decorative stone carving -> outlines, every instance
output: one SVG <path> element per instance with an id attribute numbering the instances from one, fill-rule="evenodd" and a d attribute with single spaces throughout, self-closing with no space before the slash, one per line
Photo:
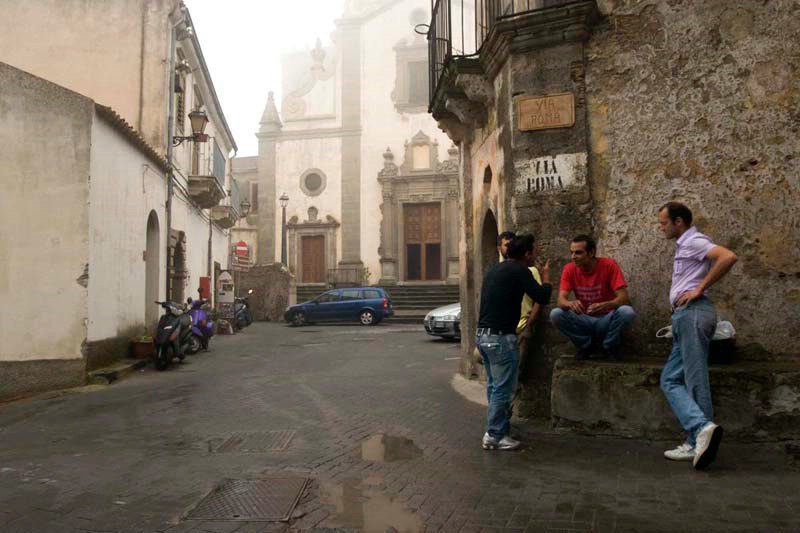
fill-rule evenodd
<path id="1" fill-rule="evenodd" d="M 447 283 L 457 283 L 459 275 L 458 268 L 458 188 L 459 150 L 453 145 L 448 151 L 448 159 L 439 163 L 438 144 L 420 130 L 415 136 L 404 144 L 404 160 L 399 167 L 394 163 L 394 155 L 388 147 L 384 155 L 384 169 L 379 172 L 378 179 L 381 185 L 383 202 L 380 207 L 382 215 L 379 250 L 381 269 L 380 284 L 391 285 L 405 281 L 406 257 L 403 221 L 404 204 L 423 203 L 437 203 L 441 204 L 442 224 L 441 244 L 443 267 Z"/>
<path id="2" fill-rule="evenodd" d="M 301 241 L 303 237 L 316 236 L 323 236 L 325 240 L 325 263 L 329 269 L 336 265 L 337 250 L 336 246 L 337 240 L 337 234 L 340 224 L 335 218 L 327 214 L 324 221 L 320 220 L 317 208 L 313 206 L 308 209 L 308 220 L 300 222 L 298 216 L 293 216 L 287 224 L 287 232 L 288 264 L 289 270 L 295 273 L 298 280 L 303 280 L 302 263 L 302 250 Z"/>
<path id="3" fill-rule="evenodd" d="M 437 169 L 439 165 L 438 152 L 438 141 L 431 141 L 430 137 L 420 130 L 412 139 L 404 144 L 404 160 L 400 167 L 400 172 L 404 174 L 419 172 L 424 172 L 429 173 L 433 170 Z"/>
<path id="4" fill-rule="evenodd" d="M 445 104 L 445 109 L 454 114 L 458 120 L 471 129 L 481 128 L 485 126 L 487 121 L 488 115 L 486 107 L 482 103 L 465 98 L 451 97 L 446 99 Z"/>
<path id="5" fill-rule="evenodd" d="M 398 168 L 394 161 L 394 155 L 388 146 L 383 155 L 384 160 L 384 164 L 383 169 L 379 172 L 379 176 L 383 177 L 396 176 L 398 173 Z"/>
<path id="6" fill-rule="evenodd" d="M 483 74 L 463 73 L 456 74 L 455 82 L 456 86 L 462 89 L 469 99 L 475 101 L 479 102 L 486 106 L 490 105 L 493 101 L 495 96 L 494 88 L 491 82 Z"/>
<path id="7" fill-rule="evenodd" d="M 449 173 L 457 174 L 459 169 L 459 150 L 455 145 L 451 145 L 451 146 L 448 150 L 448 159 L 441 163 L 438 168 L 439 172 L 446 174 L 451 174 Z"/>
<path id="8" fill-rule="evenodd" d="M 312 59 L 312 63 L 309 74 L 306 79 L 300 87 L 290 92 L 284 99 L 282 107 L 283 117 L 288 120 L 298 120 L 306 118 L 307 112 L 307 104 L 304 98 L 307 95 L 317 86 L 318 82 L 326 82 L 332 79 L 335 73 L 327 71 L 324 64 L 325 62 L 326 53 L 321 44 L 321 40 L 317 39 L 315 48 L 311 50 L 310 54 Z"/>

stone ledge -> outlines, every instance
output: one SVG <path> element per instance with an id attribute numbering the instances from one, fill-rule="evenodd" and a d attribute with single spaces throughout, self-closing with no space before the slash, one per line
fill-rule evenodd
<path id="1" fill-rule="evenodd" d="M 640 359 L 621 362 L 576 362 L 570 357 L 562 357 L 556 361 L 553 372 L 551 394 L 552 421 L 555 428 L 583 433 L 654 439 L 679 437 L 681 431 L 658 384 L 664 359 Z M 750 441 L 792 440 L 800 438 L 800 362 L 743 362 L 730 365 L 714 365 L 709 368 L 716 421 L 725 427 L 726 435 L 737 440 Z"/>

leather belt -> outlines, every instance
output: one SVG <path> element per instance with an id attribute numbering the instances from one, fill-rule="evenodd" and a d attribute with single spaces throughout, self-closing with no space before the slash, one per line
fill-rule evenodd
<path id="1" fill-rule="evenodd" d="M 476 336 L 489 335 L 504 335 L 507 334 L 498 329 L 492 328 L 477 328 L 476 332 Z"/>

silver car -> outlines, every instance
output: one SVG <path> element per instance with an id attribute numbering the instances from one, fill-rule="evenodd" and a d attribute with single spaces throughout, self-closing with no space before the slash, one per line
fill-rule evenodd
<path id="1" fill-rule="evenodd" d="M 448 339 L 460 339 L 460 322 L 461 310 L 460 303 L 454 303 L 437 308 L 431 311 L 425 316 L 424 321 L 425 331 L 430 335 L 442 337 Z"/>

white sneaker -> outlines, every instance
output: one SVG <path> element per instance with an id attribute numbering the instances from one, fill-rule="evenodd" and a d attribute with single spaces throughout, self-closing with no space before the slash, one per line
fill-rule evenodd
<path id="1" fill-rule="evenodd" d="M 694 459 L 695 455 L 695 448 L 686 441 L 674 449 L 664 451 L 665 458 L 675 461 L 690 461 Z"/>
<path id="2" fill-rule="evenodd" d="M 520 442 L 508 436 L 504 436 L 499 442 L 496 438 L 492 437 L 487 433 L 485 433 L 482 440 L 482 447 L 486 450 L 501 450 L 505 451 L 517 449 L 521 444 Z"/>
<path id="3" fill-rule="evenodd" d="M 696 470 L 702 470 L 711 464 L 714 460 L 722 438 L 723 432 L 723 428 L 713 423 L 709 422 L 698 434 L 696 438 L 695 456 L 693 460 L 693 465 Z"/>

